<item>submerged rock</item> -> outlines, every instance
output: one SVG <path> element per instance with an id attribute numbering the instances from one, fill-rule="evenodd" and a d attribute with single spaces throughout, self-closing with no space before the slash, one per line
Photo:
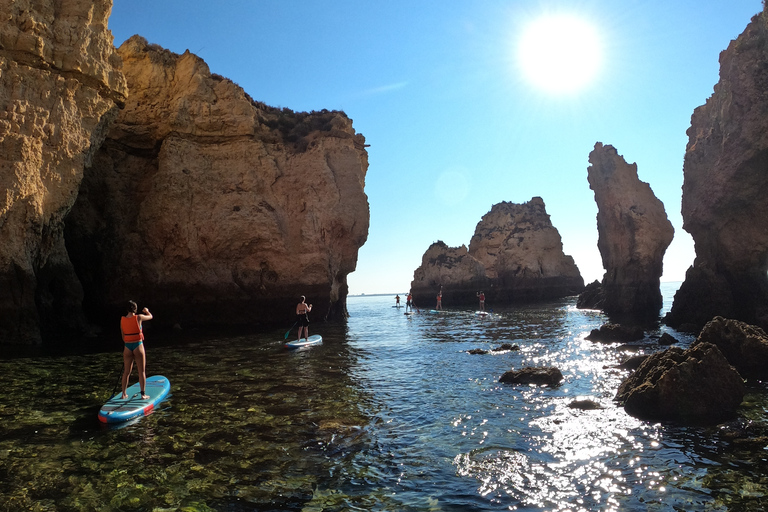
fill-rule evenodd
<path id="1" fill-rule="evenodd" d="M 552 387 L 559 386 L 563 380 L 563 376 L 560 370 L 554 367 L 527 367 L 520 370 L 511 370 L 506 372 L 500 377 L 499 382 L 506 383 L 532 384 L 539 385 L 546 385 Z"/>
<path id="2" fill-rule="evenodd" d="M 716 345 L 730 363 L 744 378 L 764 379 L 768 378 L 768 334 L 761 328 L 737 320 L 715 317 L 712 321 L 708 322 L 702 330 L 694 344 L 709 343 Z"/>
<path id="3" fill-rule="evenodd" d="M 582 400 L 574 400 L 569 403 L 568 407 L 573 409 L 588 410 L 595 410 L 604 409 L 604 406 L 594 400 L 590 399 L 584 399 Z"/>
<path id="4" fill-rule="evenodd" d="M 601 288 L 602 309 L 609 315 L 642 319 L 657 318 L 662 305 L 660 286 L 664 254 L 673 238 L 674 230 L 666 214 L 663 203 L 656 197 L 648 184 L 639 180 L 636 164 L 628 164 L 615 148 L 598 142 L 589 156 L 588 180 L 598 206 L 597 225 L 599 235 L 598 244 L 605 272 Z"/>
<path id="5" fill-rule="evenodd" d="M 765 10 L 754 17 L 743 33 L 720 54 L 720 78 L 711 97 L 693 112 L 684 162 L 682 206 L 683 228 L 690 233 L 695 243 L 696 257 L 674 299 L 673 306 L 664 321 L 674 328 L 686 323 L 701 327 L 715 316 L 741 320 L 768 329 L 768 230 L 765 223 L 768 218 L 768 175 L 765 162 L 768 151 L 768 97 L 765 93 L 768 80 L 768 14 Z"/>
<path id="6" fill-rule="evenodd" d="M 615 400 L 622 402 L 627 413 L 641 419 L 653 421 L 672 421 L 684 423 L 716 423 L 733 416 L 744 398 L 745 388 L 743 379 L 714 344 L 701 343 L 684 351 L 676 346 L 652 355 L 620 384 Z"/>

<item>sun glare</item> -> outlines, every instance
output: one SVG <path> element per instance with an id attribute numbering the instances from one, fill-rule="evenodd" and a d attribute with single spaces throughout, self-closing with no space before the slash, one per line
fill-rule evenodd
<path id="1" fill-rule="evenodd" d="M 532 21 L 525 26 L 517 47 L 517 57 L 519 66 L 526 80 L 535 87 L 551 94 L 575 93 L 582 90 L 595 80 L 602 63 L 602 54 L 600 41 L 595 27 L 585 20 L 572 15 L 546 15 Z"/>

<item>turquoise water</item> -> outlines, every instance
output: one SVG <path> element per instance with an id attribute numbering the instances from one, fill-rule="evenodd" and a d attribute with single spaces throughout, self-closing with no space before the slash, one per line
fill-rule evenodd
<path id="1" fill-rule="evenodd" d="M 752 388 L 737 420 L 726 426 L 692 428 L 648 423 L 629 417 L 611 401 L 626 372 L 612 367 L 630 354 L 657 350 L 656 338 L 667 331 L 687 346 L 693 339 L 661 326 L 637 346 L 593 344 L 583 338 L 606 320 L 597 312 L 575 310 L 573 299 L 522 307 L 496 308 L 491 318 L 478 318 L 470 311 L 449 310 L 406 317 L 390 296 L 349 297 L 350 319 L 346 325 L 311 324 L 310 334 L 323 334 L 324 344 L 294 353 L 282 347 L 284 329 L 252 336 L 210 336 L 199 339 L 168 340 L 148 335 L 148 372 L 170 378 L 173 395 L 153 414 L 119 428 L 106 428 L 97 421 L 98 408 L 111 392 L 120 369 L 119 349 L 60 355 L 3 355 L 0 366 L 0 510 L 132 510 L 447 511 L 484 510 L 745 511 L 766 509 L 768 456 L 761 441 L 737 444 L 723 434 L 736 428 L 763 431 L 768 394 L 762 386 Z M 504 371 L 526 366 L 558 366 L 566 382 L 556 389 L 498 384 Z M 573 400 L 585 398 L 601 404 L 602 409 L 582 410 L 568 407 Z M 471 355 L 469 349 L 494 349 L 507 342 L 519 349 Z M 665 307 L 668 311 L 675 286 L 664 285 Z"/>

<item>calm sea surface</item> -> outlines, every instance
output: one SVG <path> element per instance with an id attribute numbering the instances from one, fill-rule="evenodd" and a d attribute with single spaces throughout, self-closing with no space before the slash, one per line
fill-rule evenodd
<path id="1" fill-rule="evenodd" d="M 148 374 L 166 375 L 172 383 L 172 395 L 155 413 L 117 429 L 100 426 L 97 410 L 108 397 L 120 372 L 120 350 L 61 355 L 0 355 L 0 510 L 307 511 L 540 511 L 753 511 L 768 509 L 768 451 L 761 445 L 744 448 L 723 436 L 724 427 L 684 427 L 644 422 L 628 416 L 611 401 L 626 371 L 612 367 L 630 355 L 658 350 L 657 337 L 669 331 L 685 348 L 693 339 L 661 326 L 637 346 L 602 345 L 583 340 L 590 331 L 606 321 L 598 312 L 576 310 L 574 299 L 521 307 L 496 308 L 491 318 L 478 318 L 469 310 L 424 311 L 410 318 L 393 306 L 394 296 L 349 297 L 350 319 L 346 325 L 310 324 L 310 334 L 323 334 L 325 344 L 293 353 L 282 346 L 284 329 L 246 337 L 212 337 L 180 344 L 147 336 Z M 527 366 L 558 366 L 566 383 L 555 389 L 498 383 L 504 371 Z M 752 387 L 731 429 L 766 422 L 767 389 Z M 604 408 L 586 411 L 568 407 L 576 399 L 592 399 Z M 506 342 L 520 349 L 472 356 L 468 350 L 497 348 Z M 665 310 L 669 309 L 676 284 L 664 284 Z"/>

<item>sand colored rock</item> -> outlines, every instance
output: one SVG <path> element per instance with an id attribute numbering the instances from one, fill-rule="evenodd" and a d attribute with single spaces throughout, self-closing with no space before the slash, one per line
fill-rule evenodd
<path id="1" fill-rule="evenodd" d="M 598 206 L 597 223 L 599 237 L 598 244 L 605 272 L 602 283 L 602 308 L 609 315 L 643 318 L 657 318 L 662 305 L 660 278 L 662 274 L 664 253 L 673 239 L 674 230 L 666 214 L 663 203 L 654 195 L 649 185 L 639 180 L 636 164 L 628 164 L 615 148 L 598 142 L 589 157 L 588 180 Z"/>
<path id="2" fill-rule="evenodd" d="M 768 14 L 764 12 L 755 16 L 745 30 L 720 56 L 720 80 L 715 86 L 713 95 L 693 112 L 685 156 L 682 206 L 683 228 L 690 233 L 695 242 L 696 258 L 675 298 L 672 309 L 665 322 L 675 327 L 685 323 L 700 327 L 717 315 L 740 320 L 768 328 L 768 173 L 765 168 L 768 157 L 768 97 L 765 92 L 768 81 Z"/>
<path id="3" fill-rule="evenodd" d="M 444 306 L 469 304 L 476 301 L 476 291 L 484 290 L 487 304 L 548 299 L 577 294 L 584 288 L 583 280 L 572 258 L 563 253 L 562 242 L 557 229 L 553 227 L 541 197 L 535 197 L 523 204 L 504 202 L 494 205 L 477 225 L 468 250 L 464 248 L 450 248 L 441 242 L 431 246 L 422 259 L 422 264 L 414 273 L 412 288 L 415 298 L 432 300 L 442 285 Z"/>
<path id="4" fill-rule="evenodd" d="M 0 338 L 0 343 L 40 343 L 46 330 L 52 335 L 84 330 L 86 324 L 80 310 L 82 291 L 67 254 L 63 236 L 63 220 L 75 201 L 85 166 L 89 165 L 127 93 L 126 85 L 107 25 L 112 3 L 104 0 L 69 0 L 65 2 L 0 1 L 0 117 L 0 230 Z"/>
<path id="5" fill-rule="evenodd" d="M 369 213 L 364 181 L 368 164 L 364 137 L 353 130 L 351 120 L 340 112 L 297 113 L 256 103 L 235 83 L 212 73 L 202 59 L 188 52 L 178 56 L 135 35 L 119 48 L 131 94 L 85 177 L 79 199 L 67 222 L 67 240 L 72 242 L 72 259 L 84 282 L 86 309 L 95 317 L 131 298 L 151 307 L 157 324 L 178 324 L 183 328 L 195 325 L 280 323 L 290 325 L 299 294 L 315 305 L 310 320 L 346 316 L 347 275 L 355 269 L 358 250 L 368 237 Z"/>
<path id="6" fill-rule="evenodd" d="M 419 307 L 435 307 L 437 293 L 442 289 L 444 304 L 466 304 L 469 298 L 472 302 L 476 302 L 475 294 L 489 285 L 484 266 L 470 255 L 466 246 L 456 247 L 449 247 L 442 240 L 432 244 L 423 255 L 421 265 L 414 272 L 414 278 L 411 284 L 414 303 Z"/>

